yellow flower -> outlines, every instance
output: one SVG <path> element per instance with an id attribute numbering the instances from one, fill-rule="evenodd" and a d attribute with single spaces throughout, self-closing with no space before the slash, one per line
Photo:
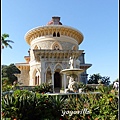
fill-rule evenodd
<path id="1" fill-rule="evenodd" d="M 95 120 L 98 120 L 98 118 L 95 118 Z"/>
<path id="2" fill-rule="evenodd" d="M 111 93 L 115 93 L 115 91 L 113 90 L 111 90 Z"/>
<path id="3" fill-rule="evenodd" d="M 109 99 L 111 103 L 112 99 L 112 98 Z"/>

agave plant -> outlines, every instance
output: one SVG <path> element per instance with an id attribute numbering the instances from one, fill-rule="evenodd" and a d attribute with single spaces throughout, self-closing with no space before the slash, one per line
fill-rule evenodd
<path id="1" fill-rule="evenodd" d="M 62 114 L 62 110 L 64 110 L 66 100 L 65 97 L 58 95 L 54 95 L 56 96 L 49 96 L 49 99 L 52 105 L 52 106 L 51 110 L 52 108 L 51 114 L 53 117 L 53 119 L 58 120 L 60 119 Z"/>
<path id="2" fill-rule="evenodd" d="M 35 119 L 36 120 L 43 119 L 49 116 L 48 107 L 50 108 L 50 106 L 47 101 L 48 101 L 48 97 L 45 95 L 39 94 L 39 95 L 35 93 L 30 93 L 32 92 L 28 93 L 27 91 L 23 92 L 22 90 L 22 93 L 19 89 L 19 91 L 15 91 L 15 95 L 14 92 L 11 96 L 11 94 L 5 95 L 7 96 L 3 96 L 2 101 L 2 113 L 4 114 L 3 118 L 18 119 L 27 120 L 31 120 Z"/>

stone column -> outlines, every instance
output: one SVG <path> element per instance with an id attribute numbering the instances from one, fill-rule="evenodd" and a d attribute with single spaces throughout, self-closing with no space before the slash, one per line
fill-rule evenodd
<path id="1" fill-rule="evenodd" d="M 53 94 L 54 92 L 54 71 L 50 74 L 52 74 L 52 80 L 53 90 Z"/>
<path id="2" fill-rule="evenodd" d="M 66 79 L 66 74 L 62 75 L 64 76 L 64 91 L 66 88 L 66 83 L 67 77 Z"/>
<path id="3" fill-rule="evenodd" d="M 45 73 L 44 75 L 45 71 L 45 64 L 44 59 L 40 59 L 41 61 L 41 69 L 40 67 L 41 75 L 41 84 L 45 82 Z"/>
<path id="4" fill-rule="evenodd" d="M 64 75 L 62 75 L 62 88 L 64 88 Z"/>
<path id="5" fill-rule="evenodd" d="M 44 71 L 41 71 L 41 84 L 44 83 Z"/>
<path id="6" fill-rule="evenodd" d="M 41 71 L 39 71 L 39 86 L 41 83 Z"/>
<path id="7" fill-rule="evenodd" d="M 44 76 L 45 80 L 44 82 L 46 83 L 46 71 Z"/>

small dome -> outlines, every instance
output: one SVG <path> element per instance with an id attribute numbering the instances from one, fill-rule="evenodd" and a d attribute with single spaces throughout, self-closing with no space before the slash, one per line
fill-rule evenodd
<path id="1" fill-rule="evenodd" d="M 47 25 L 62 25 L 62 23 L 60 21 L 60 17 L 52 17 L 52 20 L 47 23 Z"/>

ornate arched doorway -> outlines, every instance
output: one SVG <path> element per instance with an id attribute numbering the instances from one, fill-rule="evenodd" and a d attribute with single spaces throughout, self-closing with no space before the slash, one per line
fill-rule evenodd
<path id="1" fill-rule="evenodd" d="M 59 72 L 55 72 L 54 77 L 54 88 L 61 88 L 61 76 Z"/>
<path id="2" fill-rule="evenodd" d="M 57 68 L 54 73 L 54 91 L 57 93 L 59 93 L 61 88 L 62 88 L 62 78 L 60 73 L 61 69 L 58 68 L 58 66 L 55 68 Z M 61 66 L 59 66 L 59 67 L 60 67 Z"/>

